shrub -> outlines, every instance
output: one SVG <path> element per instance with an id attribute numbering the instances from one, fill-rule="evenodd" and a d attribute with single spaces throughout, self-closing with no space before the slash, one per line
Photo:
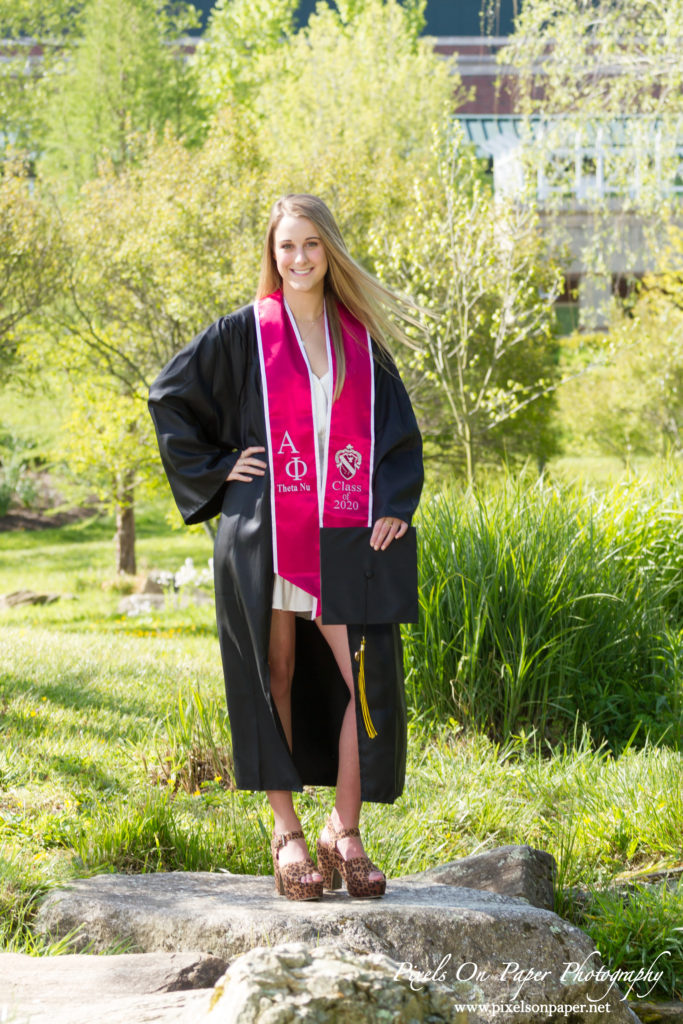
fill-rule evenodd
<path id="1" fill-rule="evenodd" d="M 30 450 L 34 445 L 30 442 L 26 442 L 14 435 L 0 432 L 0 516 L 6 515 L 12 503 L 16 500 L 24 507 L 30 507 L 35 503 L 37 496 L 35 486 L 29 474 L 30 458 L 28 454 Z"/>
<path id="2" fill-rule="evenodd" d="M 599 497 L 568 488 L 560 489 L 540 481 L 532 487 L 508 483 L 485 497 L 447 490 L 424 505 L 419 521 L 420 574 L 420 622 L 404 629 L 408 698 L 415 712 L 445 720 L 451 716 L 498 739 L 535 729 L 538 738 L 556 744 L 569 729 L 586 726 L 596 741 L 607 741 L 612 748 L 621 748 L 638 727 L 641 734 L 680 743 L 683 573 L 683 524 L 673 494 L 662 500 L 644 484 L 629 484 Z"/>

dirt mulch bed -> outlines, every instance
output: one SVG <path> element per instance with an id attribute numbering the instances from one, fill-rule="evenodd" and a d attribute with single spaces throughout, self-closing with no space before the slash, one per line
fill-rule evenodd
<path id="1" fill-rule="evenodd" d="M 50 514 L 46 512 L 26 509 L 13 510 L 4 516 L 0 517 L 0 532 L 31 530 L 37 530 L 60 527 L 72 524 L 92 516 L 96 510 L 92 508 L 80 508 Z"/>

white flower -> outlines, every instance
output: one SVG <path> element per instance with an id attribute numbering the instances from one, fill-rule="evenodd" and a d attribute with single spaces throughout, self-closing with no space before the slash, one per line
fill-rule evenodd
<path id="1" fill-rule="evenodd" d="M 196 582 L 197 578 L 197 571 L 194 566 L 193 559 L 188 557 L 183 565 L 176 573 L 174 578 L 176 587 L 181 587 L 189 583 Z"/>

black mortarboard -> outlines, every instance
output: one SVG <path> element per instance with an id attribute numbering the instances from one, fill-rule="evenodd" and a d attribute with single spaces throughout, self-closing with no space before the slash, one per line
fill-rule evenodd
<path id="1" fill-rule="evenodd" d="M 358 687 L 361 710 L 366 730 L 370 739 L 377 735 L 369 710 L 365 689 L 365 652 L 367 625 L 418 621 L 417 574 L 417 550 L 415 529 L 410 526 L 404 536 L 392 542 L 385 550 L 375 550 L 369 545 L 373 528 L 351 527 L 340 528 L 326 527 L 320 530 L 321 592 L 322 620 L 324 624 L 362 625 L 361 646 L 354 656 L 358 664 Z"/>
<path id="2" fill-rule="evenodd" d="M 361 625 L 418 621 L 417 576 L 417 553 L 415 528 L 410 527 L 404 536 L 395 540 L 384 550 L 375 550 L 370 546 L 371 528 L 355 527 L 326 527 L 321 529 L 320 540 L 322 620 L 324 624 L 356 624 Z"/>

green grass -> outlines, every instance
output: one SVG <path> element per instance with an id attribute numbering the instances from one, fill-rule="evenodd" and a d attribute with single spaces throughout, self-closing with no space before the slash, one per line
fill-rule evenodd
<path id="1" fill-rule="evenodd" d="M 683 998 L 683 883 L 679 883 L 674 889 L 663 884 L 655 885 L 637 884 L 625 892 L 595 891 L 591 893 L 586 906 L 576 913 L 577 923 L 590 933 L 599 949 L 610 948 L 614 962 L 627 965 L 630 970 L 661 971 L 663 976 L 648 998 L 661 994 Z M 645 997 L 650 984 L 641 984 L 635 992 Z"/>
<path id="2" fill-rule="evenodd" d="M 37 898 L 51 886 L 75 875 L 114 870 L 132 872 L 185 869 L 270 873 L 267 844 L 271 818 L 264 795 L 230 789 L 229 733 L 226 727 L 219 660 L 215 641 L 204 637 L 94 634 L 13 626 L 0 633 L 0 663 L 7 666 L 0 677 L 2 756 L 0 760 L 0 948 L 43 952 L 29 930 Z M 572 913 L 570 890 L 578 885 L 602 888 L 619 874 L 683 862 L 683 759 L 667 748 L 630 749 L 618 757 L 592 748 L 586 739 L 544 758 L 530 739 L 518 738 L 500 746 L 478 734 L 466 735 L 452 722 L 437 732 L 413 720 L 410 725 L 408 777 L 404 794 L 392 808 L 365 806 L 363 824 L 368 852 L 392 875 L 408 873 L 504 843 L 527 843 L 547 850 L 557 858 L 562 887 L 557 908 Z M 319 788 L 302 793 L 297 802 L 306 833 L 314 837 L 329 809 L 331 792 Z M 600 951 L 616 966 L 601 913 L 589 921 L 576 910 L 577 920 L 600 938 Z M 659 995 L 672 995 L 671 984 Z"/>
<path id="3" fill-rule="evenodd" d="M 33 442 L 40 451 L 47 451 L 55 441 L 59 426 L 63 417 L 63 410 L 68 400 L 68 385 L 66 381 L 59 382 L 52 377 L 51 382 L 52 394 L 48 394 L 43 388 L 32 390 L 23 390 L 20 382 L 16 387 L 6 381 L 0 389 L 0 433 L 6 432 L 25 440 Z"/>
<path id="4" fill-rule="evenodd" d="M 242 873 L 270 873 L 268 838 L 272 820 L 264 795 L 231 789 L 231 746 L 212 608 L 169 609 L 132 619 L 116 611 L 122 588 L 113 577 L 112 523 L 100 521 L 56 531 L 0 535 L 0 593 L 22 587 L 70 592 L 75 598 L 52 605 L 2 611 L 0 639 L 0 948 L 42 954 L 70 949 L 68 940 L 53 947 L 32 935 L 31 923 L 40 895 L 66 879 L 95 872 L 225 868 Z M 645 888 L 626 904 L 608 888 L 617 878 L 683 863 L 683 757 L 666 746 L 627 746 L 618 754 L 592 744 L 585 732 L 558 744 L 551 755 L 529 731 L 496 742 L 478 730 L 465 731 L 450 714 L 437 727 L 427 706 L 409 722 L 409 759 L 405 792 L 392 808 L 369 804 L 363 810 L 363 833 L 369 853 L 392 877 L 507 843 L 527 843 L 550 851 L 559 864 L 557 908 L 591 933 L 608 963 L 626 969 L 665 948 L 673 951 L 672 965 L 654 995 L 664 998 L 681 997 L 680 894 Z M 138 555 L 149 567 L 175 569 L 189 556 L 199 565 L 210 556 L 210 542 L 203 533 L 168 532 L 158 509 L 151 509 L 140 521 Z M 312 840 L 330 808 L 331 790 L 309 789 L 297 799 L 305 832 Z M 581 902 L 573 897 L 578 886 L 590 894 Z"/>
<path id="5" fill-rule="evenodd" d="M 131 618 L 117 614 L 118 603 L 150 569 L 177 571 L 187 558 L 192 558 L 199 569 L 205 567 L 212 554 L 212 542 L 201 528 L 170 530 L 165 521 L 166 504 L 160 503 L 146 507 L 136 520 L 136 548 L 138 580 L 115 575 L 114 568 L 114 522 L 112 517 L 96 516 L 67 527 L 0 533 L 0 594 L 22 589 L 65 595 L 61 601 L 45 606 L 23 606 L 3 610 L 1 621 L 6 624 L 138 634 L 142 631 L 167 634 L 173 632 L 215 634 L 215 615 L 212 607 L 184 609 L 174 608 L 172 599 L 163 615 Z"/>
<path id="6" fill-rule="evenodd" d="M 634 481 L 597 494 L 580 487 L 559 487 L 542 480 L 531 485 L 510 481 L 482 495 L 448 489 L 425 502 L 418 522 L 421 572 L 420 622 L 404 630 L 408 697 L 413 711 L 440 720 L 451 716 L 500 740 L 522 731 L 534 731 L 539 739 L 555 745 L 576 723 L 589 729 L 595 740 L 619 749 L 639 730 L 637 743 L 650 736 L 679 746 L 683 741 L 683 521 L 679 480 L 667 489 L 662 482 Z"/>

